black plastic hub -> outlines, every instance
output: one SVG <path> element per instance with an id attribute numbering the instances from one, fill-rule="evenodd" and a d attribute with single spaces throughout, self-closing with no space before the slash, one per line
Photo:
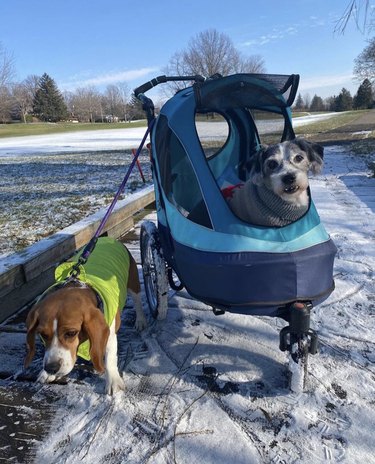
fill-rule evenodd
<path id="1" fill-rule="evenodd" d="M 290 313 L 289 325 L 280 330 L 280 343 L 279 347 L 281 351 L 287 351 L 291 352 L 293 345 L 302 339 L 307 337 L 309 344 L 308 352 L 311 354 L 316 354 L 318 347 L 318 337 L 316 332 L 310 328 L 310 314 L 313 306 L 311 302 L 296 302 L 291 304 L 289 309 Z"/>

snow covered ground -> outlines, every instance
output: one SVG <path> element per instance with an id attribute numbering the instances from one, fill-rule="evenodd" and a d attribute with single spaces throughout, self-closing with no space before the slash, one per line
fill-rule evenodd
<path id="1" fill-rule="evenodd" d="M 132 148 L 137 148 L 145 132 L 146 128 L 130 128 L 94 131 L 82 131 L 60 134 L 4 138 L 0 138 L 0 157 L 48 153 L 58 153 L 89 152 L 101 150 L 120 150 Z M 203 138 L 210 139 L 220 137 L 222 133 L 226 131 L 227 123 L 223 122 L 197 122 L 199 132 Z M 335 113 L 328 113 L 324 114 L 312 115 L 297 118 L 292 121 L 295 127 L 312 122 L 329 118 L 338 115 Z M 274 130 L 272 125 L 272 121 L 267 121 L 259 129 L 260 133 Z"/>
<path id="2" fill-rule="evenodd" d="M 123 317 L 124 323 L 119 336 L 120 366 L 128 389 L 112 398 L 103 395 L 104 379 L 78 368 L 67 385 L 42 386 L 59 394 L 58 408 L 49 436 L 37 445 L 37 462 L 52 464 L 75 462 L 177 464 L 213 463 L 217 464 L 290 463 L 303 464 L 337 462 L 350 464 L 374 462 L 373 434 L 375 422 L 375 348 L 374 338 L 375 294 L 374 270 L 375 262 L 375 179 L 370 178 L 365 159 L 338 147 L 326 148 L 324 174 L 311 180 L 312 194 L 322 219 L 338 248 L 335 270 L 336 289 L 329 299 L 314 309 L 311 325 L 318 331 L 321 342 L 320 353 L 309 358 L 309 374 L 308 391 L 302 394 L 291 394 L 287 387 L 286 355 L 278 350 L 278 333 L 284 322 L 275 319 L 227 314 L 216 317 L 207 306 L 190 298 L 186 292 L 170 292 L 168 316 L 165 321 L 151 322 L 149 328 L 139 334 L 133 329 L 134 311 L 130 304 Z M 136 242 L 129 245 L 139 262 L 139 250 Z"/>

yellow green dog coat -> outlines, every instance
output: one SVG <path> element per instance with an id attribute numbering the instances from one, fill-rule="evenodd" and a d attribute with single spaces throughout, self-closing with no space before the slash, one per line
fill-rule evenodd
<path id="1" fill-rule="evenodd" d="M 127 250 L 121 243 L 114 239 L 107 237 L 99 238 L 93 251 L 84 265 L 79 267 L 80 272 L 78 277 L 79 281 L 87 284 L 97 292 L 103 301 L 104 317 L 109 327 L 113 321 L 118 310 L 122 310 L 125 304 L 127 296 L 127 285 L 129 273 L 130 256 Z M 75 263 L 83 250 L 74 255 L 68 262 L 64 262 L 55 269 L 55 278 L 57 283 L 61 282 L 68 278 Z M 90 343 L 88 339 L 78 347 L 78 356 L 90 361 Z"/>

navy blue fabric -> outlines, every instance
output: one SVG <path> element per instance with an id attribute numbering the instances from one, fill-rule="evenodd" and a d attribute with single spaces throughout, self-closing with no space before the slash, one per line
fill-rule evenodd
<path id="1" fill-rule="evenodd" d="M 214 306 L 224 308 L 229 311 L 249 314 L 270 315 L 275 315 L 279 306 L 298 300 L 308 300 L 314 302 L 321 302 L 334 290 L 333 271 L 333 262 L 337 249 L 331 240 L 300 251 L 289 253 L 244 252 L 238 253 L 223 253 L 207 252 L 187 247 L 174 241 L 167 229 L 159 224 L 159 228 L 165 257 L 177 274 L 189 293 L 194 297 Z"/>

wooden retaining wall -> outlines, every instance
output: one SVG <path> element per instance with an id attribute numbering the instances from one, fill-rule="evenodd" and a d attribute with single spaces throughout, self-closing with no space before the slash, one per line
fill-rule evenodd
<path id="1" fill-rule="evenodd" d="M 26 248 L 20 252 L 10 255 L 0 260 L 0 323 L 30 302 L 54 282 L 54 270 L 57 264 L 67 259 L 90 240 L 96 231 L 106 211 L 104 209 L 72 225 L 49 237 Z M 154 202 L 154 188 L 150 186 L 118 202 L 103 230 L 103 235 L 119 238 L 131 229 L 134 224 L 133 219 L 134 215 Z"/>

